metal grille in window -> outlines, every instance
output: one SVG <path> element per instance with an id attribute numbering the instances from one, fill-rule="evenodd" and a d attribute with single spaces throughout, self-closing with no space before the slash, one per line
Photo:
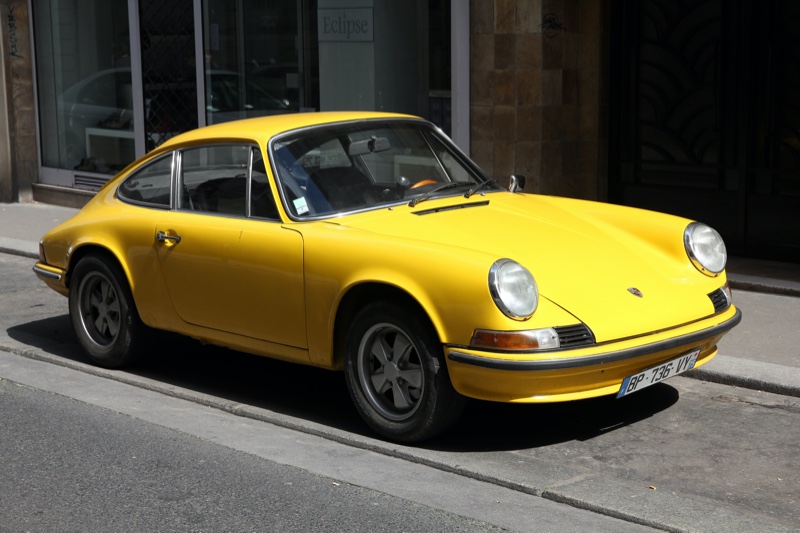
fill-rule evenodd
<path id="1" fill-rule="evenodd" d="M 147 150 L 155 148 L 174 135 L 197 127 L 197 97 L 193 0 L 173 0 L 166 2 L 159 0 L 140 0 L 141 49 Z"/>

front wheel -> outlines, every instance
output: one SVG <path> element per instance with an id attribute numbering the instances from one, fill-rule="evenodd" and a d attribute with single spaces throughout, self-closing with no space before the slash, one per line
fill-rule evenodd
<path id="1" fill-rule="evenodd" d="M 108 368 L 119 368 L 131 362 L 140 351 L 139 346 L 145 342 L 147 328 L 140 320 L 126 280 L 118 266 L 106 258 L 99 256 L 89 256 L 80 260 L 73 273 L 69 295 L 69 309 L 74 331 L 80 343 L 94 364 Z"/>
<path id="2" fill-rule="evenodd" d="M 353 401 L 362 418 L 377 432 L 383 436 L 400 442 L 416 442 L 435 436 L 448 428 L 457 420 L 463 409 L 465 398 L 457 393 L 451 385 L 439 340 L 432 327 L 420 313 L 400 305 L 389 303 L 375 303 L 365 307 L 355 316 L 346 341 L 345 377 Z"/>

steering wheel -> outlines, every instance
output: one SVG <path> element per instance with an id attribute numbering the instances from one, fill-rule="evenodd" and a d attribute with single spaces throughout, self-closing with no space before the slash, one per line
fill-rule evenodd
<path id="1" fill-rule="evenodd" d="M 438 183 L 438 181 L 433 179 L 426 179 L 415 183 L 408 188 L 412 189 L 424 186 Z"/>

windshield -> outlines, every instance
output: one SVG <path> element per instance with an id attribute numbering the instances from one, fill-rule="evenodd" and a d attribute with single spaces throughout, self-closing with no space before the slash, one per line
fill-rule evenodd
<path id="1" fill-rule="evenodd" d="M 342 213 L 406 203 L 415 205 L 424 199 L 445 196 L 463 195 L 472 188 L 487 181 L 476 167 L 459 153 L 433 128 L 423 122 L 393 121 L 369 121 L 304 130 L 273 142 L 271 148 L 273 164 L 283 199 L 289 213 L 295 218 L 326 217 Z M 483 189 L 494 189 L 495 185 L 489 185 Z"/>

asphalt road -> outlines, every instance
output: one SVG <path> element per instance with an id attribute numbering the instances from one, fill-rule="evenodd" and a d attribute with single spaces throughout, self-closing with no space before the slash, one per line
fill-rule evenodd
<path id="1" fill-rule="evenodd" d="M 500 531 L 498 527 L 323 476 L 296 467 L 288 466 L 103 408 L 5 381 L 0 381 L 0 417 L 4 421 L 0 439 L 0 531 L 373 531 Z"/>
<path id="2" fill-rule="evenodd" d="M 390 514 L 442 523 L 444 529 L 481 529 L 487 524 L 523 531 L 639 530 L 642 525 L 676 531 L 795 531 L 800 528 L 800 477 L 795 466 L 800 458 L 800 399 L 678 377 L 621 400 L 601 399 L 539 407 L 472 402 L 455 430 L 418 448 L 388 444 L 375 439 L 354 414 L 340 375 L 279 363 L 170 337 L 155 348 L 151 357 L 126 372 L 108 372 L 85 365 L 68 324 L 65 299 L 44 288 L 30 273 L 31 261 L 0 254 L 0 378 L 28 385 L 39 400 L 42 394 L 57 394 L 43 405 L 57 406 L 70 398 L 130 423 L 156 426 L 126 434 L 166 432 L 161 437 L 171 445 L 153 447 L 168 458 L 174 450 L 189 449 L 190 456 L 174 460 L 187 467 L 213 443 L 277 464 L 259 466 L 266 470 L 283 465 L 301 469 L 297 484 L 319 488 L 322 502 L 333 488 L 352 487 L 365 503 L 398 497 Z M 230 471 L 216 475 L 235 476 L 241 458 L 230 458 Z M 352 522 L 335 523 L 333 529 L 364 530 Z M 87 416 L 78 409 L 70 425 L 80 427 Z M 145 463 L 145 472 L 172 461 L 158 462 L 157 456 Z M 0 523 L 11 502 L 0 495 Z M 0 438 L 0 453 L 6 453 L 5 426 Z M 103 449 L 102 442 L 80 448 Z M 283 518 L 291 529 L 291 510 Z M 418 504 L 430 517 L 420 518 Z M 15 501 L 13 508 L 24 507 L 25 501 Z M 176 521 L 176 530 L 190 527 Z M 7 480 L 6 471 L 0 471 L 0 480 Z"/>

